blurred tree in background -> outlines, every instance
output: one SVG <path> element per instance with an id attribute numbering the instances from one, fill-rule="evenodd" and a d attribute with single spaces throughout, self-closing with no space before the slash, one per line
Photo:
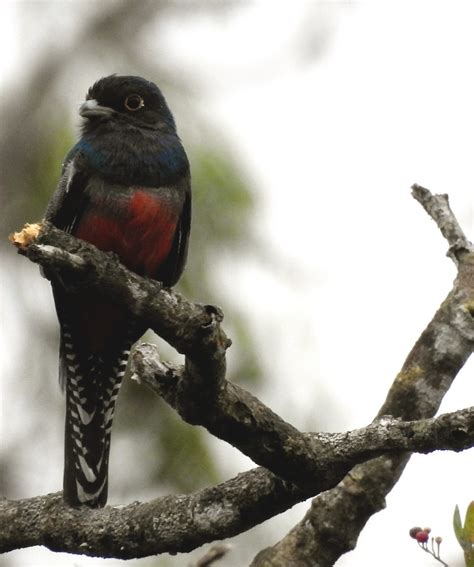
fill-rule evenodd
<path id="1" fill-rule="evenodd" d="M 83 96 L 92 82 L 101 76 L 112 73 L 141 75 L 156 82 L 164 92 L 176 117 L 178 128 L 191 162 L 193 186 L 193 219 L 189 261 L 180 289 L 191 299 L 219 304 L 225 308 L 227 328 L 235 339 L 230 379 L 258 380 L 260 369 L 244 317 L 233 300 L 218 288 L 213 277 L 213 268 L 224 250 L 238 254 L 241 246 L 251 240 L 250 221 L 255 205 L 255 197 L 251 187 L 221 136 L 200 121 L 195 102 L 199 96 L 182 76 L 170 67 L 164 48 L 158 57 L 152 56 L 146 43 L 150 33 L 158 36 L 164 23 L 179 12 L 183 18 L 190 17 L 191 6 L 175 3 L 123 1 L 103 4 L 77 3 L 74 8 L 82 23 L 62 51 L 50 51 L 33 65 L 13 91 L 4 96 L 1 110 L 2 136 L 0 159 L 3 180 L 1 218 L 4 235 L 0 247 L 3 265 L 13 262 L 18 273 L 15 286 L 18 309 L 25 308 L 18 338 L 19 354 L 12 370 L 18 387 L 18 396 L 27 408 L 28 422 L 21 433 L 24 437 L 3 447 L 2 478 L 2 493 L 25 496 L 31 492 L 15 475 L 19 457 L 28 462 L 31 444 L 52 425 L 44 417 L 64 413 L 56 393 L 57 323 L 52 309 L 46 310 L 40 318 L 36 309 L 30 309 L 37 299 L 39 275 L 19 259 L 11 260 L 12 250 L 7 248 L 6 235 L 23 224 L 40 219 L 57 182 L 62 160 L 75 139 L 73 123 L 78 121 L 77 111 L 79 100 L 71 100 L 67 93 Z M 114 431 L 114 441 L 120 449 L 122 479 L 112 472 L 114 492 L 137 496 L 136 486 L 127 491 L 128 483 L 140 482 L 139 495 L 157 493 L 160 486 L 165 490 L 188 491 L 220 479 L 219 466 L 211 456 L 203 430 L 186 425 L 145 388 L 125 379 Z M 26 22 L 25 37 L 29 37 L 35 21 L 53 26 L 56 4 L 44 13 L 44 4 L 29 3 L 24 6 Z M 217 15 L 232 6 L 193 3 L 192 11 L 201 8 Z M 133 448 L 133 463 L 129 463 L 126 446 L 121 443 L 122 435 Z M 163 358 L 174 358 L 176 354 L 163 343 Z M 128 474 L 130 468 L 140 468 L 139 477 Z M 37 473 L 42 474 L 39 463 Z"/>

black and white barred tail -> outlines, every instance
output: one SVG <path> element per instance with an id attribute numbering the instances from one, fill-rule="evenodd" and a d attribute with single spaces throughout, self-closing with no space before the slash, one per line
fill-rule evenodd
<path id="1" fill-rule="evenodd" d="M 132 340 L 123 341 L 113 353 L 82 355 L 75 347 L 75 340 L 68 326 L 63 326 L 61 339 L 60 368 L 61 379 L 66 391 L 65 456 L 63 493 L 65 501 L 73 506 L 84 505 L 92 507 L 101 507 L 106 504 L 108 491 L 108 469 L 111 433 L 116 401 L 127 364 Z"/>

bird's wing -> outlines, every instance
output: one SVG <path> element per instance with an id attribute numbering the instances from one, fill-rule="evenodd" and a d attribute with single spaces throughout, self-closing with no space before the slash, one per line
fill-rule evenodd
<path id="1" fill-rule="evenodd" d="M 63 166 L 62 174 L 59 182 L 48 204 L 44 219 L 58 228 L 71 233 L 75 224 L 87 205 L 87 195 L 85 190 L 89 180 L 90 175 L 87 170 L 83 154 L 74 147 L 67 157 Z"/>
<path id="2" fill-rule="evenodd" d="M 158 281 L 162 281 L 168 288 L 174 286 L 179 279 L 184 269 L 188 251 L 191 222 L 191 195 L 190 176 L 186 175 L 178 183 L 176 187 L 178 191 L 182 190 L 184 194 L 184 201 L 181 214 L 178 221 L 171 251 L 167 261 L 160 267 L 159 272 L 155 277 Z"/>

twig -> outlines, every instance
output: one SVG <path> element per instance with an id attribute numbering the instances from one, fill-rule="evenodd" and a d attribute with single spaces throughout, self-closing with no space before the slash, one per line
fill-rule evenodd
<path id="1" fill-rule="evenodd" d="M 199 560 L 189 567 L 207 567 L 223 557 L 232 549 L 231 545 L 227 543 L 221 543 L 212 546 Z"/>
<path id="2" fill-rule="evenodd" d="M 415 183 L 412 187 L 412 195 L 423 207 L 428 214 L 436 223 L 444 238 L 448 241 L 449 245 L 448 255 L 457 265 L 461 257 L 467 253 L 473 252 L 473 245 L 466 237 L 460 225 L 450 207 L 448 194 L 437 194 L 433 195 L 429 190 Z"/>
<path id="3" fill-rule="evenodd" d="M 434 547 L 434 538 L 431 538 L 431 551 L 428 547 L 428 546 L 427 542 L 423 543 L 422 542 L 418 542 L 419 547 L 424 551 L 429 554 L 445 567 L 449 567 L 449 565 L 442 560 L 439 554 L 439 543 L 438 546 L 438 551 L 436 554 Z"/>

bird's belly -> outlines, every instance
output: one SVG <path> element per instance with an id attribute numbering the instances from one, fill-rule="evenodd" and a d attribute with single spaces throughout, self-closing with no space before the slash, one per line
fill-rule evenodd
<path id="1" fill-rule="evenodd" d="M 124 265 L 137 273 L 153 277 L 162 263 L 165 262 L 171 250 L 179 216 L 176 203 L 166 197 L 160 198 L 159 194 L 148 192 L 144 190 L 136 190 L 125 200 L 115 203 L 113 208 L 108 202 L 105 206 L 91 206 L 85 212 L 73 232 L 75 236 L 93 244 L 103 251 L 110 251 L 116 253 Z"/>

